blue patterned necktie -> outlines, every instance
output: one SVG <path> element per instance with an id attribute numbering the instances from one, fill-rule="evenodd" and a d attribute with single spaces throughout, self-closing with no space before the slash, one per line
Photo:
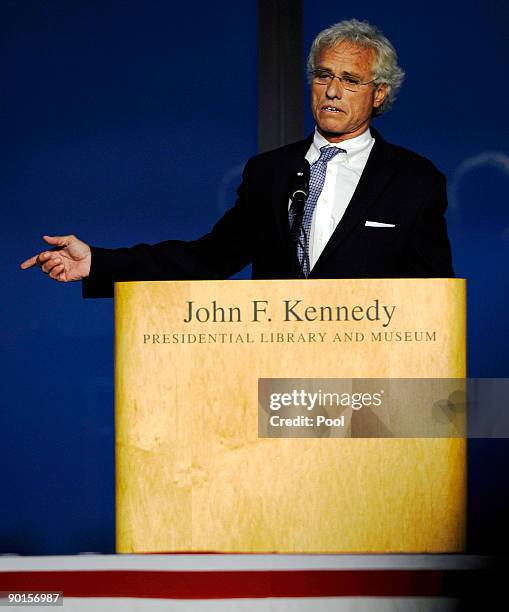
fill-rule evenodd
<path id="1" fill-rule="evenodd" d="M 316 206 L 318 200 L 324 185 L 326 175 L 327 163 L 340 152 L 346 153 L 346 151 L 338 147 L 325 146 L 320 148 L 320 157 L 310 166 L 309 194 L 305 204 L 301 230 L 297 246 L 297 254 L 304 277 L 308 277 L 310 272 L 309 251 L 309 239 L 313 216 Z M 291 227 L 293 220 L 293 212 L 290 207 L 289 218 Z"/>

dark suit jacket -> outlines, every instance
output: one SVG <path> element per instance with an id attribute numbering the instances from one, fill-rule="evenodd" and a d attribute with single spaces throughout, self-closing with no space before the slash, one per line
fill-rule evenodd
<path id="1" fill-rule="evenodd" d="M 252 262 L 252 276 L 256 279 L 295 278 L 298 274 L 295 247 L 290 238 L 288 218 L 288 205 L 291 182 L 312 141 L 312 136 L 307 139 L 254 157 L 246 165 L 236 204 L 219 220 L 210 233 L 195 241 L 167 241 L 153 245 L 140 244 L 128 249 L 92 249 L 92 267 L 90 277 L 82 282 L 84 297 L 110 297 L 113 293 L 113 282 L 129 280 L 190 280 L 228 278 Z M 375 142 L 358 185 L 343 217 L 311 272 L 310 278 L 368 278 L 453 277 L 453 272 L 444 214 L 447 204 L 444 176 L 426 159 L 408 150 L 386 143 L 375 129 L 371 129 Z M 395 227 L 368 227 L 366 221 L 394 224 Z"/>

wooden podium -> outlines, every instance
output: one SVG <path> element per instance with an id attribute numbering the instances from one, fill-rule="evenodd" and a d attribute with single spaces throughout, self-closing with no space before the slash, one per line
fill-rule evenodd
<path id="1" fill-rule="evenodd" d="M 117 283 L 115 294 L 116 338 L 116 388 L 117 552 L 181 552 L 202 551 L 263 553 L 461 552 L 465 546 L 466 440 L 457 438 L 261 438 L 258 433 L 258 380 L 276 378 L 465 378 L 465 281 L 458 279 L 227 281 Z"/>

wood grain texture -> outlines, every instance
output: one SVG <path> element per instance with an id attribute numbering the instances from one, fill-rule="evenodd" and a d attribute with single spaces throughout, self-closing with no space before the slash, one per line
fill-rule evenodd
<path id="1" fill-rule="evenodd" d="M 456 378 L 465 377 L 465 282 L 458 279 L 399 280 L 158 282 L 116 284 L 116 445 L 117 473 L 117 551 L 124 552 L 189 551 L 251 552 L 460 552 L 465 546 L 466 442 L 462 439 L 274 439 L 258 438 L 258 378 L 345 378 L 354 377 Z M 291 298 L 310 305 L 371 305 L 375 299 L 398 307 L 389 326 L 376 321 L 282 321 L 282 303 Z M 331 342 L 335 333 L 393 331 L 435 331 L 435 342 Z M 243 322 L 183 323 L 189 300 L 201 305 L 240 306 Z M 252 343 L 156 343 L 152 339 L 173 334 L 251 334 Z M 260 343 L 260 333 L 325 333 L 327 340 L 319 343 Z M 271 321 L 251 322 L 252 300 L 267 300 Z"/>

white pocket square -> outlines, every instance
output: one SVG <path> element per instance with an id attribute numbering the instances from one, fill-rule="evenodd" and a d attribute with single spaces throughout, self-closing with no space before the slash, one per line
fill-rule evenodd
<path id="1" fill-rule="evenodd" d="M 391 228 L 395 227 L 395 224 L 372 221 L 368 221 L 368 219 L 365 223 L 366 228 L 367 227 L 379 227 L 383 228 L 388 227 L 386 228 Z"/>

